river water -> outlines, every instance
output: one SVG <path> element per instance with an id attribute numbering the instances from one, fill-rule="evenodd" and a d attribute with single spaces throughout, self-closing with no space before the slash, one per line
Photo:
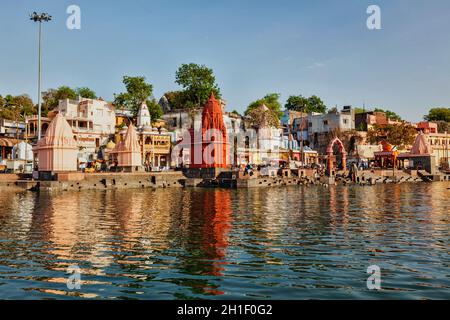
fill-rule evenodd
<path id="1" fill-rule="evenodd" d="M 67 192 L 49 194 L 0 192 L 0 299 L 341 299 L 442 299 L 450 296 L 450 183 L 419 184 L 336 187 L 298 187 L 245 190 L 213 190 L 181 189 Z M 367 267 L 377 264 L 381 271 L 381 290 L 368 290 L 367 285 Z"/>

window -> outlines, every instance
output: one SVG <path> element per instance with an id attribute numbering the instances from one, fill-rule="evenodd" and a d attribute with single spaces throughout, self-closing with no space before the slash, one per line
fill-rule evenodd
<path id="1" fill-rule="evenodd" d="M 346 124 L 348 124 L 348 119 L 343 119 L 343 123 Z"/>
<path id="2" fill-rule="evenodd" d="M 328 120 L 324 120 L 323 123 L 326 127 L 328 124 Z"/>
<path id="3" fill-rule="evenodd" d="M 250 148 L 250 140 L 248 136 L 246 136 L 245 139 L 245 148 L 248 149 Z"/>

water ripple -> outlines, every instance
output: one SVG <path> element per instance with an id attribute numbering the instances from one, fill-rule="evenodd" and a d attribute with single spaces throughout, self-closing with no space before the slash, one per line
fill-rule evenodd
<path id="1" fill-rule="evenodd" d="M 450 227 L 450 194 L 447 183 L 423 184 L 382 185 L 371 187 L 333 187 L 329 189 L 318 187 L 292 187 L 283 189 L 227 190 L 134 190 L 40 194 L 1 192 L 0 198 L 0 299 L 310 299 L 387 299 L 444 299 L 450 297 L 449 253 Z M 367 266 L 378 264 L 382 271 L 382 290 L 377 292 L 366 290 Z M 81 290 L 69 290 L 67 286 L 69 266 L 78 266 L 81 271 Z"/>

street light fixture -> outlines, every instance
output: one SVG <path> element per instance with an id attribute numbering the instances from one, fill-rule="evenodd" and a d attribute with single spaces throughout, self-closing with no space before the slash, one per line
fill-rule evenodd
<path id="1" fill-rule="evenodd" d="M 43 13 L 39 14 L 35 12 L 33 12 L 30 16 L 30 20 L 34 21 L 35 22 L 39 22 L 39 42 L 38 65 L 38 140 L 41 139 L 41 81 L 42 73 L 41 68 L 42 60 L 42 56 L 41 52 L 42 52 L 41 46 L 42 38 L 41 34 L 42 26 L 42 22 L 48 22 L 52 20 L 52 16 L 47 13 Z"/>

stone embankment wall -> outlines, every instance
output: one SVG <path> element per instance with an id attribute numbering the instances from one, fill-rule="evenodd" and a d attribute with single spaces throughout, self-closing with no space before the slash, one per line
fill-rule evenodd
<path id="1" fill-rule="evenodd" d="M 47 190 L 51 191 L 56 190 L 68 191 L 93 190 L 124 189 L 157 188 L 180 187 L 184 187 L 185 182 L 185 178 L 181 172 L 168 172 L 166 173 L 100 173 L 88 174 L 78 173 L 56 174 L 57 181 L 40 181 L 37 187 L 41 190 Z"/>
<path id="2" fill-rule="evenodd" d="M 54 181 L 32 181 L 30 176 L 26 176 L 11 174 L 0 174 L 0 190 L 22 191 L 26 190 L 59 191 L 102 190 L 123 189 L 160 188 L 203 187 L 240 188 L 275 187 L 319 184 L 323 185 L 346 184 L 372 185 L 380 183 L 394 183 L 446 181 L 450 181 L 450 175 L 427 176 L 422 172 L 416 172 L 390 171 L 373 172 L 369 171 L 362 171 L 352 177 L 344 176 L 329 177 L 325 176 L 318 177 L 313 170 L 302 170 L 298 172 L 287 171 L 283 170 L 273 177 L 261 176 L 257 173 L 251 176 L 242 172 L 234 171 L 221 172 L 216 178 L 210 178 L 208 173 L 207 177 L 192 175 L 188 178 L 182 171 L 153 173 L 95 173 L 91 174 L 81 173 L 56 173 Z"/>
<path id="3" fill-rule="evenodd" d="M 31 181 L 31 175 L 29 174 L 0 174 L 0 190 L 19 191 L 27 190 L 35 186 L 36 184 L 35 182 Z"/>

